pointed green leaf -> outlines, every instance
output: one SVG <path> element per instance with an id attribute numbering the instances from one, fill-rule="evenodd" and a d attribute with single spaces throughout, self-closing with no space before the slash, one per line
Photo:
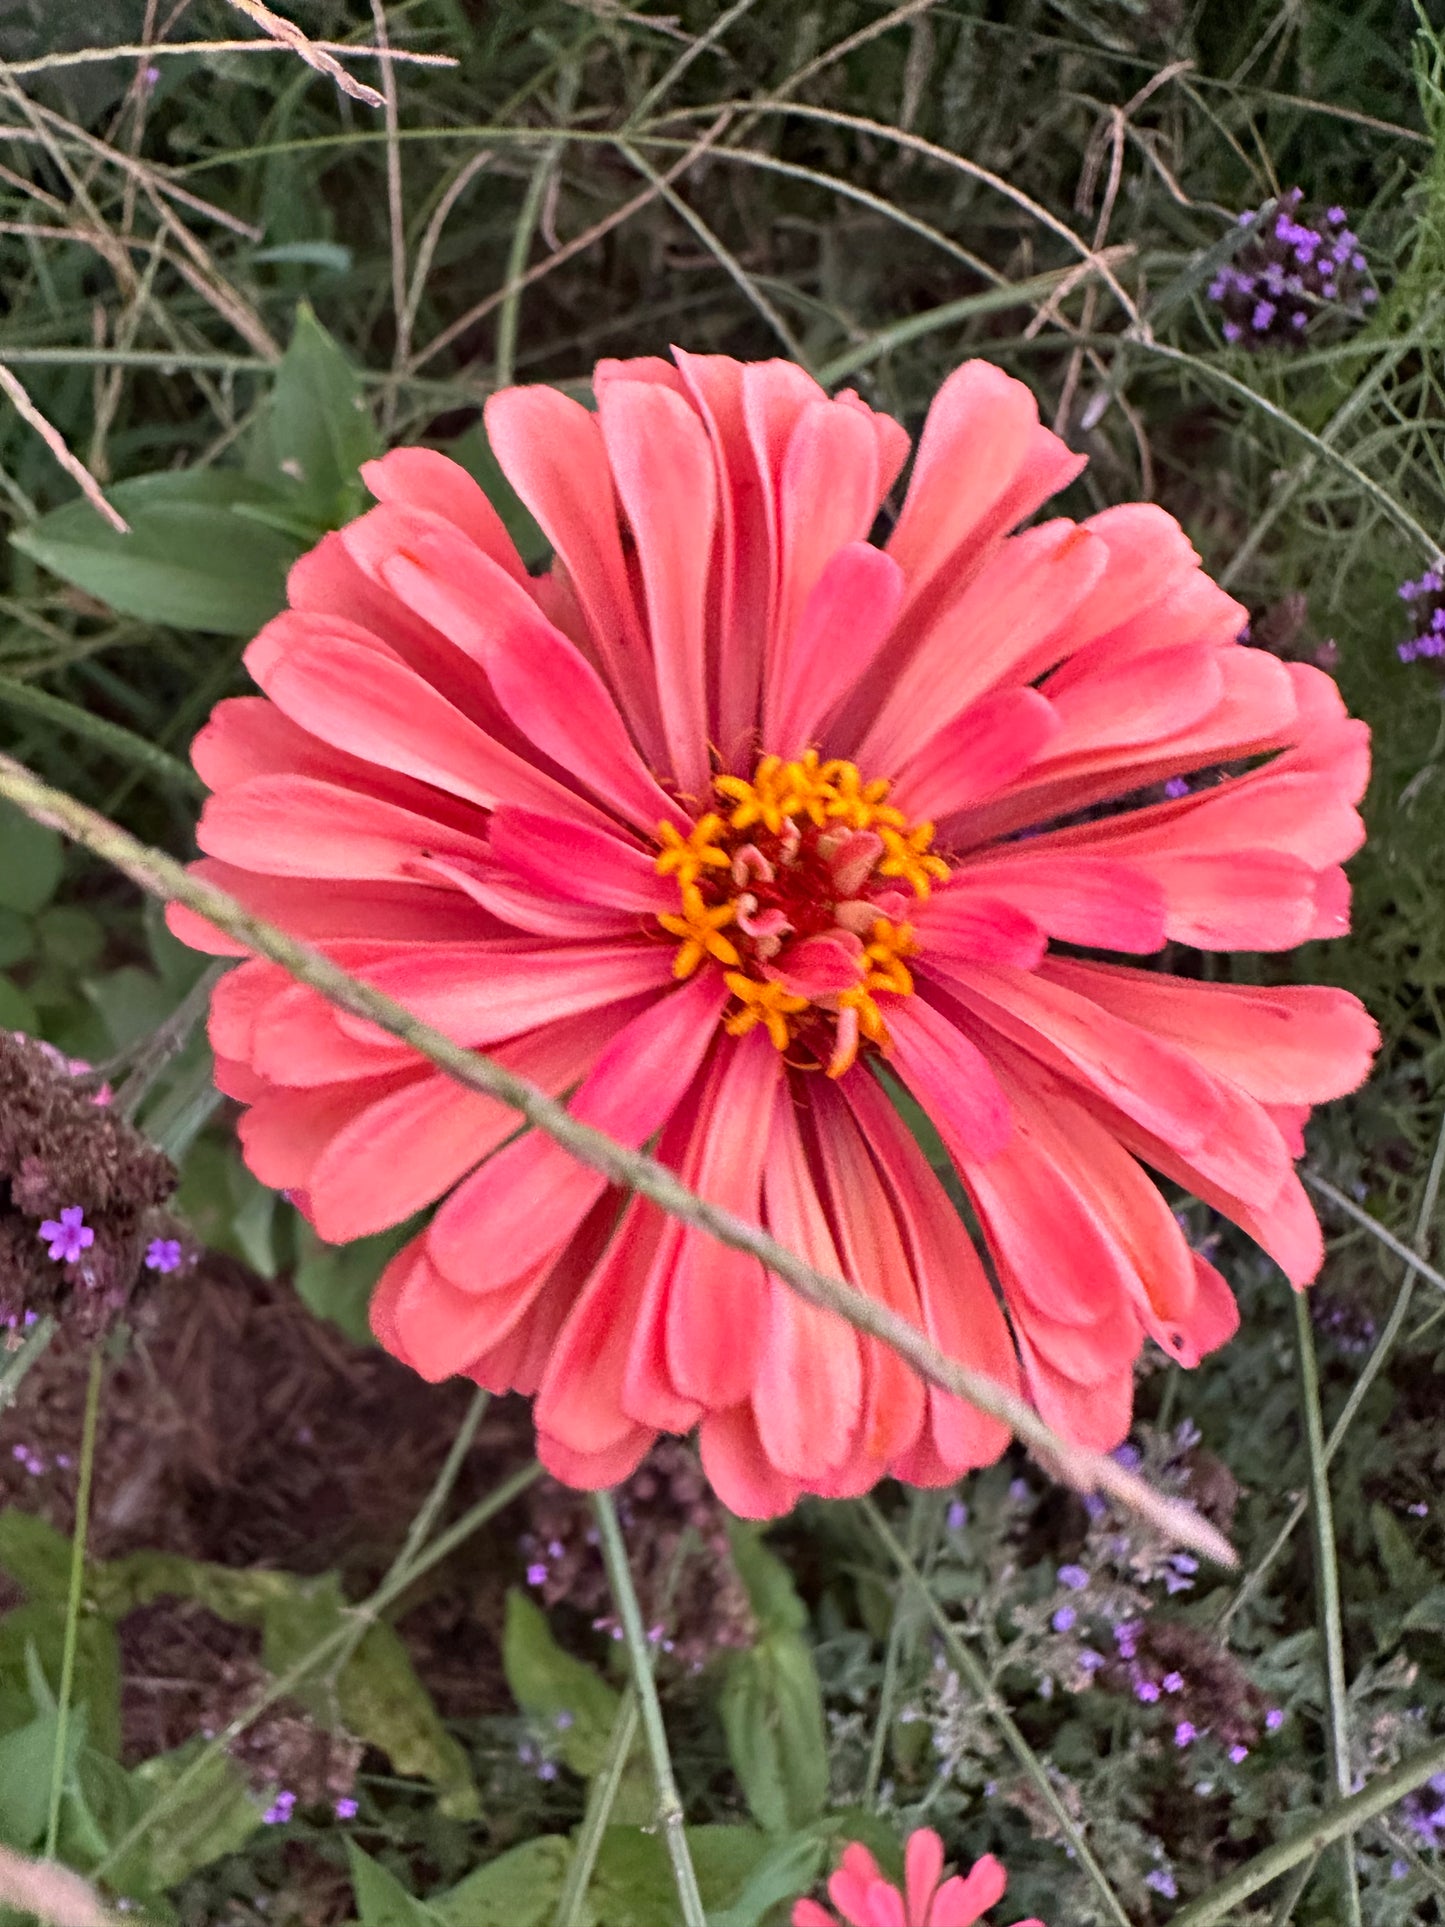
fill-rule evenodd
<path id="1" fill-rule="evenodd" d="M 281 475 L 293 488 L 295 504 L 321 528 L 338 526 L 365 507 L 365 492 L 358 473 L 362 463 L 380 454 L 382 448 L 356 369 L 320 323 L 307 302 L 298 306 L 292 340 L 278 369 L 272 396 L 270 427 L 274 456 Z"/>
<path id="2" fill-rule="evenodd" d="M 603 1764 L 620 1696 L 594 1668 L 564 1651 L 555 1641 L 544 1613 L 529 1599 L 515 1588 L 508 1593 L 503 1641 L 503 1664 L 509 1687 L 522 1710 L 545 1728 L 558 1730 L 562 1755 L 571 1769 L 587 1778 L 598 1772 Z"/>
<path id="3" fill-rule="evenodd" d="M 555 1835 L 545 1835 L 526 1841 L 474 1871 L 453 1888 L 429 1901 L 430 1912 L 446 1927 L 547 1927 L 555 1910 L 571 1855 L 569 1843 Z"/>
<path id="4" fill-rule="evenodd" d="M 250 635 L 283 606 L 285 572 L 300 550 L 301 542 L 255 520 L 254 513 L 280 501 L 274 489 L 229 470 L 188 470 L 159 473 L 118 484 L 109 491 L 109 500 L 130 525 L 129 534 L 112 529 L 84 499 L 67 504 L 11 538 L 19 551 L 123 615 L 209 633 Z"/>
<path id="5" fill-rule="evenodd" d="M 412 1896 L 394 1875 L 364 1852 L 349 1836 L 346 1845 L 361 1927 L 437 1927 L 438 1916 L 424 1903 Z"/>

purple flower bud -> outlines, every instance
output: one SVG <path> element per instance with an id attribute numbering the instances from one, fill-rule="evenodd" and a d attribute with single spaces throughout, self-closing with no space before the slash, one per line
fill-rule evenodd
<path id="1" fill-rule="evenodd" d="M 1149 1871 L 1144 1878 L 1144 1884 L 1165 1898 L 1171 1900 L 1177 1897 L 1177 1884 L 1173 1875 L 1168 1869 L 1160 1868 Z"/>
<path id="2" fill-rule="evenodd" d="M 529 1586 L 540 1587 L 545 1583 L 548 1576 L 548 1568 L 545 1563 L 538 1561 L 529 1565 L 526 1572 L 526 1580 Z"/>
<path id="3" fill-rule="evenodd" d="M 1164 1691 L 1172 1695 L 1179 1693 L 1183 1688 L 1184 1682 L 1182 1674 L 1177 1671 L 1171 1671 L 1164 1676 L 1162 1683 Z"/>
<path id="4" fill-rule="evenodd" d="M 1196 1728 L 1192 1722 L 1186 1720 L 1178 1723 L 1175 1728 L 1174 1737 L 1174 1742 L 1177 1748 L 1187 1747 L 1198 1737 Z"/>
<path id="5" fill-rule="evenodd" d="M 1079 1591 L 1087 1588 L 1089 1584 L 1089 1574 L 1085 1568 L 1077 1564 L 1067 1564 L 1059 1568 L 1057 1577 L 1060 1584 L 1070 1590 Z"/>
<path id="6" fill-rule="evenodd" d="M 344 1797 L 336 1801 L 333 1809 L 336 1819 L 344 1821 L 353 1819 L 358 1811 L 358 1801 L 354 1798 Z"/>
<path id="7" fill-rule="evenodd" d="M 147 1248 L 144 1259 L 146 1268 L 161 1274 L 174 1272 L 181 1267 L 183 1255 L 179 1240 L 158 1238 L 151 1241 Z"/>
<path id="8" fill-rule="evenodd" d="M 969 1513 L 967 1505 L 962 1500 L 953 1500 L 948 1506 L 946 1516 L 946 1527 L 951 1532 L 962 1531 L 968 1523 Z"/>
<path id="9" fill-rule="evenodd" d="M 1160 1686 L 1152 1680 L 1141 1680 L 1136 1684 L 1135 1695 L 1141 1703 L 1152 1704 L 1158 1701 L 1160 1697 Z"/>
<path id="10" fill-rule="evenodd" d="M 1076 1623 L 1077 1616 L 1073 1608 L 1068 1606 L 1062 1606 L 1054 1613 L 1051 1620 L 1051 1624 L 1054 1631 L 1061 1634 L 1070 1631 Z"/>
<path id="11" fill-rule="evenodd" d="M 1266 1731 L 1275 1732 L 1285 1723 L 1285 1712 L 1279 1708 L 1274 1708 L 1267 1711 L 1265 1721 Z"/>
<path id="12" fill-rule="evenodd" d="M 1236 1744 L 1229 1749 L 1228 1757 L 1233 1764 L 1239 1765 L 1248 1757 L 1249 1749 L 1243 1744 Z"/>

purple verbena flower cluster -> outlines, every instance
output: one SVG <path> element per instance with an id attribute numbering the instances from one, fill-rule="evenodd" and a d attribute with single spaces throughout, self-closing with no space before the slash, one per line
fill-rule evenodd
<path id="1" fill-rule="evenodd" d="M 1220 308 L 1225 341 L 1256 348 L 1298 345 L 1315 318 L 1330 315 L 1358 320 L 1380 297 L 1368 279 L 1368 264 L 1342 207 L 1334 206 L 1315 216 L 1303 207 L 1303 190 L 1296 186 L 1280 196 L 1272 213 L 1263 219 L 1209 285 L 1208 296 Z M 1248 211 L 1239 217 L 1242 224 L 1258 218 Z"/>
<path id="2" fill-rule="evenodd" d="M 1435 1775 L 1422 1787 L 1402 1801 L 1400 1811 L 1406 1823 L 1422 1845 L 1429 1849 L 1445 1847 L 1445 1771 Z"/>
<path id="3" fill-rule="evenodd" d="M 1411 638 L 1398 646 L 1397 652 L 1401 661 L 1407 664 L 1422 658 L 1445 658 L 1445 563 L 1437 563 L 1425 571 L 1419 579 L 1403 583 L 1397 592 L 1410 614 L 1413 632 Z"/>

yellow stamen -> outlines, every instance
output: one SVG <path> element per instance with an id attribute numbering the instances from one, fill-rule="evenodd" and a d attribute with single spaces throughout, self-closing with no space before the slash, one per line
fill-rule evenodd
<path id="1" fill-rule="evenodd" d="M 673 965 L 673 975 L 680 980 L 691 976 L 707 955 L 729 968 L 736 968 L 741 960 L 736 946 L 719 932 L 735 918 L 736 904 L 730 902 L 710 908 L 703 901 L 695 883 L 682 887 L 683 915 L 659 915 L 658 921 L 664 930 L 682 940 Z"/>
<path id="2" fill-rule="evenodd" d="M 777 982 L 755 980 L 738 971 L 727 971 L 724 978 L 726 985 L 741 1002 L 742 1008 L 725 1019 L 724 1028 L 732 1036 L 747 1035 L 760 1022 L 766 1026 L 772 1043 L 780 1052 L 786 1050 L 791 1039 L 790 1017 L 808 1008 L 808 999 L 788 992 Z"/>
<path id="3" fill-rule="evenodd" d="M 657 834 L 662 848 L 655 862 L 656 871 L 662 875 L 675 874 L 682 888 L 697 884 L 704 868 L 727 869 L 731 859 L 717 844 L 716 839 L 725 829 L 724 819 L 716 813 L 709 813 L 698 820 L 685 840 L 672 823 L 664 821 L 658 825 Z"/>

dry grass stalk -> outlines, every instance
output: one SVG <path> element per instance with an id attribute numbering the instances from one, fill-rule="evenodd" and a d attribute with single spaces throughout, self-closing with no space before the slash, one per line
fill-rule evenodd
<path id="1" fill-rule="evenodd" d="M 380 91 L 357 80 L 346 72 L 336 57 L 311 40 L 296 26 L 264 5 L 262 0 L 229 0 L 229 4 L 242 13 L 270 38 L 287 47 L 309 66 L 331 78 L 343 93 L 369 106 L 384 106 L 385 97 Z"/>
<path id="2" fill-rule="evenodd" d="M 0 363 L 0 389 L 9 399 L 22 419 L 40 435 L 58 462 L 76 482 L 90 503 L 118 532 L 129 533 L 129 525 L 105 498 L 98 483 L 88 469 L 71 451 L 60 434 L 35 405 L 19 380 L 8 367 Z"/>

